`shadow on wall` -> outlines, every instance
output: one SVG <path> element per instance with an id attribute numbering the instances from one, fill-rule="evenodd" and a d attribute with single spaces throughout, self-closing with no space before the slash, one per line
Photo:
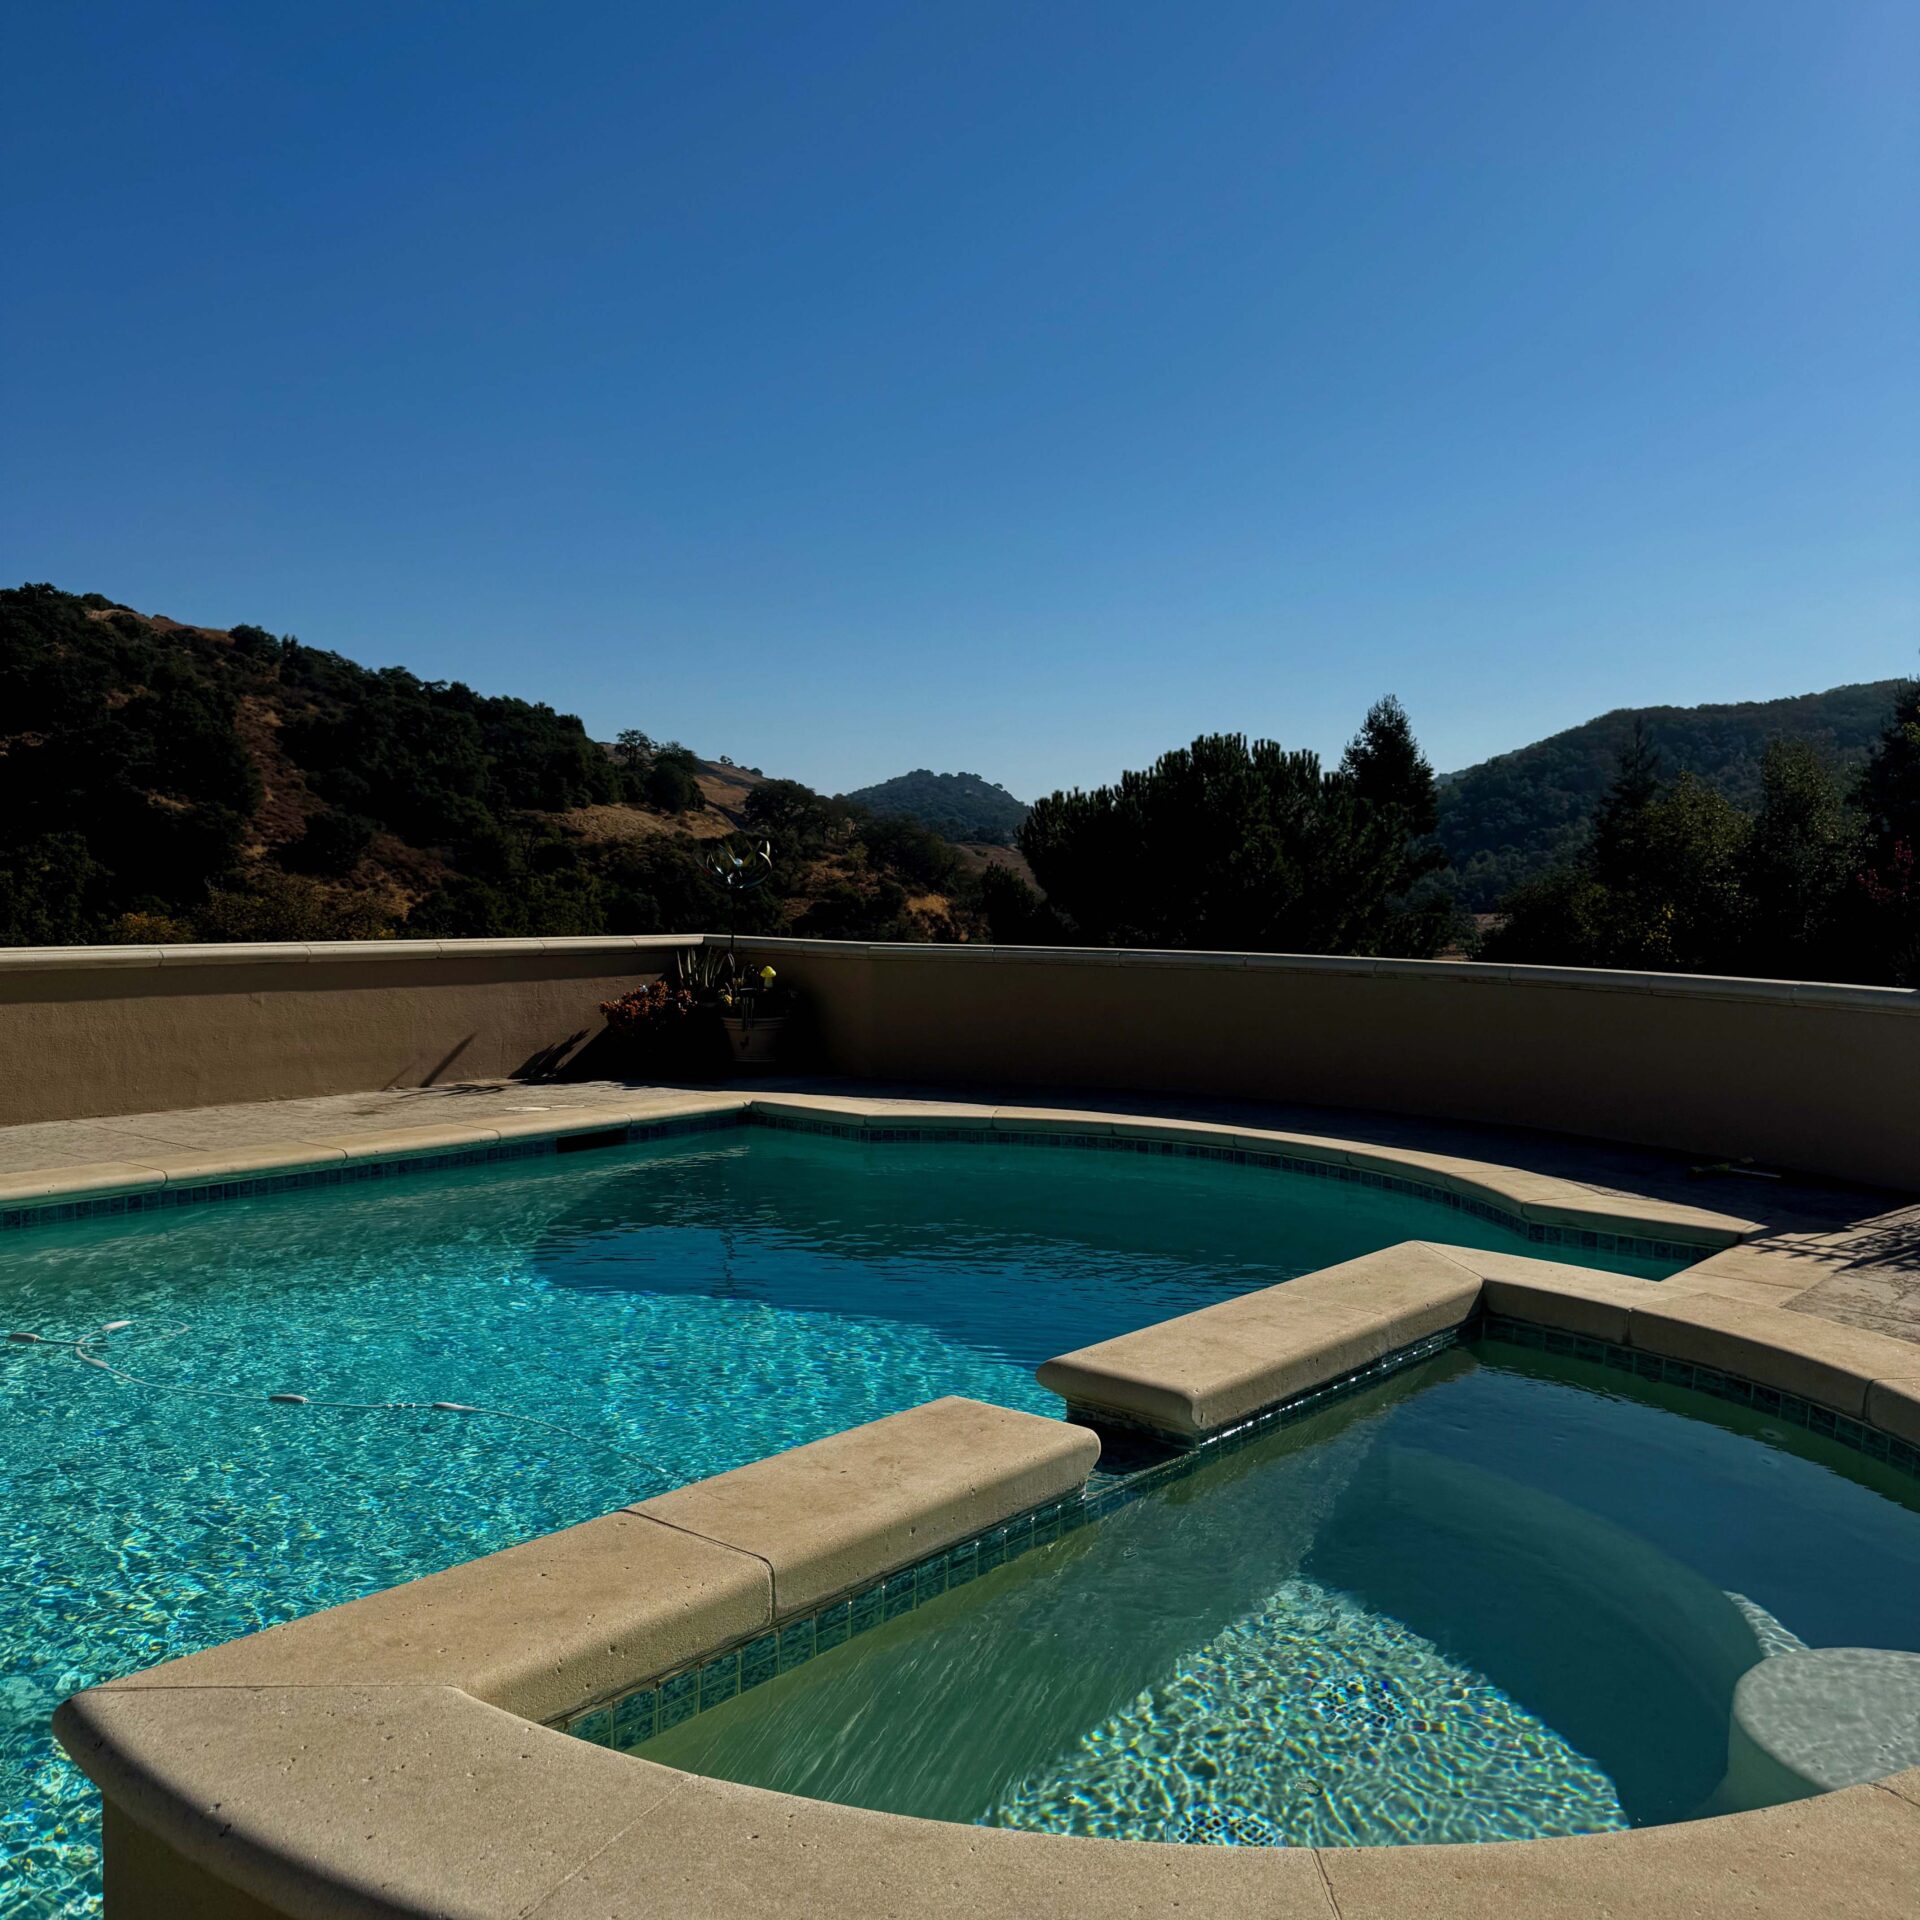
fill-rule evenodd
<path id="1" fill-rule="evenodd" d="M 534 1052 L 510 1070 L 506 1077 L 513 1080 L 547 1079 L 555 1077 L 568 1067 L 569 1058 L 587 1037 L 589 1030 L 583 1028 Z M 454 1074 L 457 1064 L 481 1036 L 470 1032 L 422 1074 L 388 1081 L 388 1091 L 406 1088 L 435 1088 Z"/>
<path id="2" fill-rule="evenodd" d="M 580 1029 L 564 1039 L 537 1051 L 512 1070 L 512 1079 L 539 1079 L 556 1077 L 569 1067 L 569 1059 L 588 1037 L 588 1029 Z M 605 1033 L 595 1036 L 596 1040 L 606 1038 Z"/>
<path id="3" fill-rule="evenodd" d="M 464 1037 L 437 1063 L 416 1081 L 406 1084 L 432 1085 L 439 1081 L 474 1042 L 476 1035 L 470 1033 Z M 397 1081 L 388 1083 L 390 1087 L 403 1083 Z"/>

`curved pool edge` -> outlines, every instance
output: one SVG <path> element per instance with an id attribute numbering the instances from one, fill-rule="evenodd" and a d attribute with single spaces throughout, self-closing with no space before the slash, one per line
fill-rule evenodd
<path id="1" fill-rule="evenodd" d="M 1905 1915 L 1920 1871 L 1920 1770 L 1759 1811 L 1634 1832 L 1468 1846 L 1299 1851 L 1168 1846 L 957 1826 L 830 1805 L 687 1775 L 567 1734 L 625 1687 L 743 1632 L 773 1638 L 793 1611 L 902 1567 L 1084 1484 L 1098 1450 L 1085 1429 L 971 1401 L 935 1401 L 554 1535 L 75 1696 L 55 1716 L 58 1738 L 106 1795 L 108 1920 L 197 1912 L 233 1920 L 316 1920 L 337 1915 L 568 1916 L 981 1911 L 1064 1916 L 1183 1911 L 1354 1916 L 1641 1913 Z M 1269 1291 L 1295 1303 L 1264 1333 L 1235 1326 L 1236 1361 L 1293 1396 L 1352 1370 L 1357 1350 L 1388 1354 L 1422 1285 L 1419 1322 L 1484 1314 L 1601 1339 L 1796 1394 L 1911 1447 L 1920 1444 L 1920 1353 L 1907 1343 L 1794 1313 L 1522 1257 L 1408 1243 Z M 1127 1340 L 1169 1331 L 1159 1392 L 1205 1388 L 1189 1329 L 1175 1320 Z"/>
<path id="2" fill-rule="evenodd" d="M 94 1693 L 63 1708 L 59 1733 L 108 1794 L 108 1913 L 118 1920 L 218 1914 L 225 1920 L 332 1920 L 341 1915 L 478 1920 L 605 1920 L 611 1916 L 964 1915 L 999 1912 L 1079 1920 L 1171 1912 L 1387 1920 L 1615 1912 L 1789 1916 L 1840 1910 L 1860 1920 L 1904 1917 L 1920 1862 L 1920 1771 L 1764 1810 L 1637 1832 L 1467 1846 L 1297 1850 L 1187 1846 L 1042 1835 L 875 1813 L 695 1776 L 572 1741 L 449 1687 L 338 1687 Z"/>
<path id="3" fill-rule="evenodd" d="M 991 1134 L 1013 1142 L 1127 1147 L 1157 1154 L 1241 1158 L 1388 1188 L 1473 1213 L 1544 1244 L 1577 1243 L 1590 1249 L 1696 1262 L 1737 1246 L 1761 1229 L 1749 1218 L 1646 1196 L 1602 1193 L 1574 1181 L 1500 1163 L 1315 1133 L 1115 1111 L 806 1093 L 636 1093 L 631 1096 L 493 1123 L 461 1122 L 284 1140 L 264 1136 L 238 1151 L 162 1152 L 148 1160 L 69 1165 L 0 1175 L 0 1228 L 16 1229 L 248 1197 L 252 1194 L 394 1176 L 737 1126 L 762 1125 L 876 1140 Z"/>

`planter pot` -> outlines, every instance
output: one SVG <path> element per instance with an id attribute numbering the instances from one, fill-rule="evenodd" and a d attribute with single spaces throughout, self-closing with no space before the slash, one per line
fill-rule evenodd
<path id="1" fill-rule="evenodd" d="M 784 1016 L 758 1018 L 750 1021 L 737 1017 L 723 1017 L 721 1023 L 731 1060 L 738 1066 L 758 1066 L 770 1063 L 777 1058 L 786 1020 Z"/>

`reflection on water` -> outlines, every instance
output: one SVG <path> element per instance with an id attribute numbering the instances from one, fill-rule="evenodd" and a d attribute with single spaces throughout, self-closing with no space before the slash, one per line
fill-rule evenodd
<path id="1" fill-rule="evenodd" d="M 1736 1407 L 1543 1355 L 1486 1345 L 1450 1353 L 1263 1441 L 649 1743 L 647 1757 L 769 1787 L 927 1817 L 1114 1837 L 1233 1844 L 1337 1845 L 1539 1837 L 1686 1819 L 1711 1801 L 1726 1769 L 1733 1687 L 1755 1662 L 1801 1643 L 1920 1648 L 1920 1490 L 1885 1467 Z"/>

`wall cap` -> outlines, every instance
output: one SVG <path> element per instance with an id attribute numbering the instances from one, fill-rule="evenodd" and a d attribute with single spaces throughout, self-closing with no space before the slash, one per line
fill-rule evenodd
<path id="1" fill-rule="evenodd" d="M 1807 981 L 1337 955 L 815 940 L 781 936 L 749 936 L 740 943 L 750 951 L 922 964 L 934 961 L 975 965 L 1068 966 L 1264 972 L 1420 979 L 1463 986 L 1500 984 L 1671 997 L 1818 1006 L 1866 1012 L 1920 1014 L 1920 989 Z M 0 948 L 0 973 L 380 961 L 515 958 L 653 952 L 726 943 L 726 934 L 692 932 L 681 934 L 502 939 L 392 940 L 192 945 Z"/>

